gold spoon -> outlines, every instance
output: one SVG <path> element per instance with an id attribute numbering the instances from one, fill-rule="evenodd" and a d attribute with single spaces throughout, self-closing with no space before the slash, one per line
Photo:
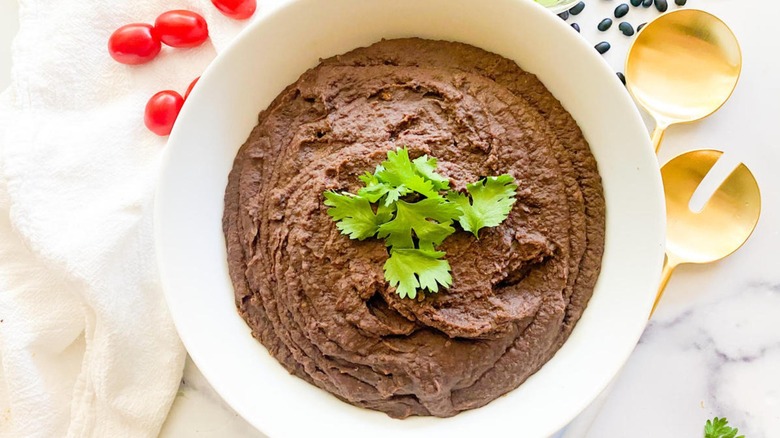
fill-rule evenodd
<path id="1" fill-rule="evenodd" d="M 741 51 L 736 38 L 728 26 L 715 16 L 700 10 L 684 9 L 665 14 L 650 23 L 640 32 L 630 48 L 626 62 L 625 73 L 627 87 L 638 103 L 655 119 L 656 125 L 652 135 L 653 145 L 657 153 L 665 131 L 671 124 L 692 122 L 707 117 L 721 107 L 732 94 L 740 75 L 742 63 Z"/>
<path id="2" fill-rule="evenodd" d="M 722 259 L 740 248 L 752 233 L 759 219 L 761 208 L 760 190 L 754 176 L 744 164 L 740 164 L 721 184 L 699 213 L 691 211 L 689 205 L 692 196 L 704 178 L 723 154 L 718 150 L 696 150 L 675 157 L 661 169 L 667 208 L 667 230 L 666 253 L 661 282 L 651 316 L 655 310 L 672 273 L 677 266 L 684 263 L 709 263 Z"/>

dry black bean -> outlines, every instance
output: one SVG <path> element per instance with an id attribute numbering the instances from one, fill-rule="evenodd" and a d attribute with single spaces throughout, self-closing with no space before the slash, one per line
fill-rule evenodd
<path id="1" fill-rule="evenodd" d="M 630 0 L 631 5 L 635 7 L 637 7 L 641 5 L 642 4 L 642 0 Z"/>
<path id="2" fill-rule="evenodd" d="M 679 6 L 684 6 L 687 2 L 687 0 L 675 0 L 675 4 Z"/>
<path id="3" fill-rule="evenodd" d="M 636 31 L 638 32 L 642 30 L 647 24 L 646 22 L 644 23 L 643 23 L 638 26 L 637 27 Z"/>
<path id="4" fill-rule="evenodd" d="M 569 13 L 568 11 L 565 11 L 558 14 L 558 15 L 561 19 L 566 20 L 568 19 L 570 14 Z"/>
<path id="5" fill-rule="evenodd" d="M 619 78 L 623 85 L 626 85 L 626 79 L 623 73 L 621 72 L 616 72 L 618 78 Z"/>
<path id="6" fill-rule="evenodd" d="M 580 27 L 578 23 L 572 23 L 571 26 L 574 29 L 578 32 L 582 31 L 581 30 Z"/>
<path id="7" fill-rule="evenodd" d="M 616 18 L 620 18 L 625 16 L 628 12 L 629 11 L 629 7 L 627 4 L 623 3 L 616 7 L 614 11 L 614 15 Z"/>
<path id="8" fill-rule="evenodd" d="M 642 6 L 645 8 L 648 8 L 652 6 L 654 2 L 654 0 L 643 0 Z"/>
<path id="9" fill-rule="evenodd" d="M 610 18 L 605 18 L 599 23 L 597 27 L 599 31 L 605 32 L 606 31 L 612 26 L 613 22 Z"/>
<path id="10" fill-rule="evenodd" d="M 621 32 L 626 36 L 630 36 L 634 35 L 635 32 L 633 27 L 630 23 L 626 22 L 621 22 L 618 27 Z"/>
<path id="11" fill-rule="evenodd" d="M 601 54 L 603 54 L 610 50 L 611 46 L 608 42 L 604 41 L 602 41 L 594 46 L 597 51 Z"/>
<path id="12" fill-rule="evenodd" d="M 573 15 L 577 15 L 583 11 L 585 7 L 585 2 L 581 1 L 575 5 L 571 8 L 570 7 L 569 12 Z"/>
<path id="13" fill-rule="evenodd" d="M 655 5 L 657 9 L 661 12 L 666 12 L 668 8 L 668 5 L 667 0 L 655 0 Z"/>

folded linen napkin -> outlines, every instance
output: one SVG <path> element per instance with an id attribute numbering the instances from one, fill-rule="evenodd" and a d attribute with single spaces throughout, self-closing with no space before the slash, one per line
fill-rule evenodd
<path id="1" fill-rule="evenodd" d="M 166 142 L 143 127 L 143 111 L 147 99 L 158 90 L 173 89 L 181 93 L 245 24 L 222 16 L 208 0 L 123 0 L 108 2 L 100 0 L 20 0 L 20 30 L 13 44 L 12 84 L 0 97 L 0 436 L 48 437 L 127 437 L 156 436 L 179 386 L 185 354 L 172 323 L 159 286 L 152 236 L 152 203 L 160 155 Z M 169 9 L 189 9 L 204 15 L 209 25 L 211 40 L 194 50 L 165 48 L 153 62 L 139 66 L 120 65 L 111 59 L 105 47 L 110 34 L 121 25 L 133 22 L 153 22 L 157 15 Z"/>

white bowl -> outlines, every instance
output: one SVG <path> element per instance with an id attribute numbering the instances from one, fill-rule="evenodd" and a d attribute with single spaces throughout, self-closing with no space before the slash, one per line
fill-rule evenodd
<path id="1" fill-rule="evenodd" d="M 657 162 L 637 110 L 613 72 L 590 45 L 560 19 L 530 0 L 297 0 L 256 19 L 206 70 L 182 111 L 167 146 L 156 203 L 156 240 L 163 284 L 169 307 L 181 337 L 196 364 L 221 396 L 249 422 L 270 436 L 411 437 L 499 436 L 510 432 L 528 438 L 548 436 L 567 424 L 595 398 L 622 366 L 641 336 L 653 301 L 662 262 L 665 225 L 662 188 Z M 568 341 L 546 365 L 517 389 L 485 406 L 447 419 L 427 418 L 391 419 L 384 414 L 354 407 L 286 372 L 254 337 L 235 309 L 221 225 L 224 189 L 236 153 L 257 121 L 257 114 L 286 86 L 321 59 L 387 38 L 411 36 L 460 41 L 512 58 L 525 69 L 536 74 L 578 121 L 599 163 L 607 205 L 606 245 L 602 270 L 592 301 Z"/>

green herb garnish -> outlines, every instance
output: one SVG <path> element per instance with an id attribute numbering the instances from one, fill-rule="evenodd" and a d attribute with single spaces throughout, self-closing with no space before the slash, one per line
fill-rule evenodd
<path id="1" fill-rule="evenodd" d="M 480 228 L 497 226 L 505 220 L 514 205 L 517 186 L 513 177 L 506 175 L 484 178 L 467 186 L 468 195 L 450 189 L 449 180 L 436 172 L 437 160 L 426 155 L 410 160 L 407 148 L 387 152 L 388 158 L 378 166 L 373 174 L 367 172 L 359 177 L 364 185 L 356 195 L 344 192 L 326 191 L 324 195 L 328 213 L 336 223 L 337 228 L 352 239 L 362 240 L 374 236 L 385 240 L 390 256 L 384 266 L 385 278 L 401 297 L 416 298 L 418 290 L 436 293 L 441 286 L 450 288 L 452 281 L 450 264 L 444 259 L 445 253 L 434 248 L 456 231 L 452 224 L 457 221 L 463 230 L 470 232 L 477 238 Z"/>
<path id="2" fill-rule="evenodd" d="M 716 417 L 712 420 L 707 420 L 704 429 L 704 438 L 745 438 L 744 435 L 737 436 L 739 429 L 728 426 L 728 420 L 725 418 L 720 418 Z"/>
<path id="3" fill-rule="evenodd" d="M 418 288 L 428 290 L 434 293 L 438 291 L 438 285 L 449 287 L 452 281 L 449 263 L 443 259 L 445 252 L 419 249 L 391 249 L 391 254 L 384 266 L 386 280 L 394 287 L 401 298 L 409 297 L 415 299 Z"/>
<path id="4" fill-rule="evenodd" d="M 489 177 L 472 184 L 466 186 L 471 199 L 463 193 L 453 192 L 447 193 L 447 199 L 458 205 L 463 213 L 459 218 L 459 222 L 464 230 L 471 232 L 478 238 L 478 231 L 484 227 L 495 227 L 502 223 L 508 215 L 514 203 L 517 186 L 510 175 L 503 175 L 496 177 Z"/>
<path id="5" fill-rule="evenodd" d="M 363 240 L 376 234 L 380 226 L 392 218 L 392 207 L 383 205 L 380 205 L 375 213 L 369 201 L 362 197 L 349 194 L 341 194 L 331 191 L 323 193 L 326 199 L 324 203 L 329 207 L 328 212 L 331 217 L 337 222 L 336 226 L 343 234 L 347 235 L 352 239 Z"/>
<path id="6" fill-rule="evenodd" d="M 445 238 L 454 233 L 455 229 L 451 225 L 453 220 L 459 217 L 461 212 L 457 205 L 441 198 L 439 199 L 424 199 L 414 203 L 409 203 L 399 199 L 395 204 L 396 208 L 395 218 L 379 226 L 377 237 L 385 239 L 386 245 L 396 249 L 403 249 L 414 248 L 414 239 L 416 238 L 420 248 L 432 250 L 433 246 L 441 244 Z"/>

